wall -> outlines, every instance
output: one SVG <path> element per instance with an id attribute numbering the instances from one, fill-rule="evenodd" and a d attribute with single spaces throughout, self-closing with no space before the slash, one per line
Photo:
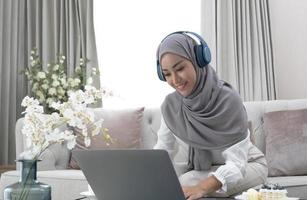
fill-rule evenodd
<path id="1" fill-rule="evenodd" d="M 307 0 L 269 0 L 270 13 L 271 19 L 271 28 L 273 41 L 273 47 L 275 67 L 277 94 L 277 99 L 284 99 L 307 98 Z"/>
<path id="2" fill-rule="evenodd" d="M 172 32 L 180 30 L 200 31 L 200 8 L 199 10 L 200 0 L 157 0 L 153 1 L 135 0 L 118 0 L 112 1 L 96 0 L 94 8 L 94 22 L 99 65 L 101 72 L 101 85 L 105 86 L 115 94 L 112 98 L 106 98 L 103 102 L 105 107 L 113 108 L 142 106 L 151 107 L 160 106 L 167 94 L 174 90 L 166 83 L 159 80 L 157 75 L 156 56 L 156 51 L 159 44 L 164 37 Z"/>

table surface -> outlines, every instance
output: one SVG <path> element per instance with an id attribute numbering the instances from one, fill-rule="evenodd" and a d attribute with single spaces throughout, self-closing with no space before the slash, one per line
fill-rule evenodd
<path id="1" fill-rule="evenodd" d="M 229 198 L 225 197 L 206 197 L 208 198 L 203 198 L 199 200 L 234 200 L 234 198 L 232 197 L 227 197 Z"/>

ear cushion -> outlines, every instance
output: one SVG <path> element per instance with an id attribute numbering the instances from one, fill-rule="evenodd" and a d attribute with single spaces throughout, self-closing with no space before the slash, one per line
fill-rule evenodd
<path id="1" fill-rule="evenodd" d="M 203 57 L 203 47 L 200 45 L 198 45 L 194 47 L 194 50 L 196 59 L 198 66 L 202 68 L 203 67 L 204 67 L 206 62 L 205 61 Z"/>
<path id="2" fill-rule="evenodd" d="M 211 61 L 211 52 L 208 46 L 207 47 L 207 43 L 203 49 L 203 57 L 205 61 L 205 65 L 208 65 Z"/>
<path id="3" fill-rule="evenodd" d="M 197 40 L 198 40 L 198 44 L 194 47 L 194 51 L 197 63 L 201 68 L 204 67 L 210 63 L 211 59 L 211 54 L 210 50 L 208 46 L 202 37 L 198 34 L 194 32 L 191 32 L 187 31 L 182 33 L 185 34 L 192 38 L 192 39 Z"/>
<path id="4" fill-rule="evenodd" d="M 207 45 L 202 42 L 202 44 L 200 45 L 195 46 L 194 49 L 195 54 L 197 63 L 201 68 L 204 67 L 210 63 L 211 59 L 211 55 L 210 50 Z"/>

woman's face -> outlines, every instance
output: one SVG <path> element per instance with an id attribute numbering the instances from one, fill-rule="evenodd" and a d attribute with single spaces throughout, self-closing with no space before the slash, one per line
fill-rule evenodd
<path id="1" fill-rule="evenodd" d="M 172 87 L 183 96 L 186 97 L 191 93 L 196 83 L 196 72 L 192 62 L 182 57 L 175 54 L 169 53 L 167 53 L 162 56 L 161 63 L 162 71 L 168 84 Z"/>

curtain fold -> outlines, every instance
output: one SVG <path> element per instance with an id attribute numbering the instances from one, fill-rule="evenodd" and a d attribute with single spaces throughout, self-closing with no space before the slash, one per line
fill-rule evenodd
<path id="1" fill-rule="evenodd" d="M 1 129 L 0 140 L 0 164 L 14 163 L 15 157 L 15 123 L 17 119 L 21 117 L 22 109 L 20 105 L 23 98 L 29 91 L 28 83 L 23 75 L 19 74 L 25 67 L 30 65 L 29 56 L 32 48 L 37 47 L 44 67 L 46 68 L 48 63 L 55 61 L 57 53 L 61 53 L 66 56 L 67 68 L 67 72 L 69 76 L 73 74 L 73 70 L 79 63 L 79 58 L 89 58 L 88 66 L 93 67 L 98 67 L 93 20 L 93 0 L 0 0 L 0 74 L 1 78 L 0 83 L 0 125 Z M 99 77 L 93 81 L 96 87 L 100 86 Z M 91 75 L 91 69 L 88 69 L 87 75 Z"/>
<path id="2" fill-rule="evenodd" d="M 224 80 L 232 84 L 239 92 L 242 97 L 245 101 L 264 100 L 276 99 L 276 93 L 274 71 L 274 66 L 272 41 L 270 27 L 269 9 L 268 0 L 253 1 L 237 0 L 230 0 L 226 1 L 220 0 L 204 0 L 202 3 L 202 34 L 209 39 L 210 48 L 213 49 L 213 57 L 217 73 Z M 209 7 L 215 11 L 207 12 Z M 213 25 L 207 22 L 212 19 Z"/>

